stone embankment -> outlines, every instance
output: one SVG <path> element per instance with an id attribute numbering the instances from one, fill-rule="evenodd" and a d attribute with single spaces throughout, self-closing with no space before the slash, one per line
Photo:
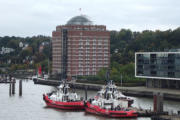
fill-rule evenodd
<path id="1" fill-rule="evenodd" d="M 118 87 L 119 90 L 122 91 L 123 94 L 130 96 L 136 96 L 145 97 L 149 97 L 153 98 L 153 93 L 157 93 L 158 92 L 163 93 L 164 97 L 164 99 L 172 100 L 176 100 L 179 101 L 180 99 L 180 90 L 167 89 L 153 88 L 147 88 L 143 86 L 144 87 Z M 92 84 L 78 83 L 70 83 L 71 86 L 77 89 L 85 89 L 87 86 L 87 89 L 92 90 L 99 90 L 101 89 L 103 85 Z"/>
<path id="2" fill-rule="evenodd" d="M 153 98 L 153 93 L 157 93 L 158 92 L 163 93 L 164 99 L 172 100 L 176 100 L 179 101 L 180 99 L 180 90 L 167 89 L 155 88 L 147 88 L 143 86 L 141 87 L 118 87 L 119 90 L 122 91 L 123 94 L 130 96 L 136 96 L 145 97 L 149 97 Z M 85 89 L 87 88 L 89 90 L 100 90 L 103 86 L 104 85 L 95 84 L 83 83 L 69 82 L 70 86 L 70 87 L 78 89 Z M 38 84 L 49 85 L 57 86 L 61 83 L 59 81 L 43 80 L 38 80 L 34 81 L 36 83 L 34 84 Z"/>

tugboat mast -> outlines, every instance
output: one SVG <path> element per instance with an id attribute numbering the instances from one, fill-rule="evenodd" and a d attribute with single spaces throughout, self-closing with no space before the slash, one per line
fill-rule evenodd
<path id="1" fill-rule="evenodd" d="M 110 84 L 110 68 L 108 68 L 106 72 L 106 85 Z M 107 91 L 108 93 L 109 89 L 110 88 L 106 87 L 105 90 L 104 98 L 108 100 L 108 96 Z"/>
<path id="2" fill-rule="evenodd" d="M 106 83 L 107 85 L 110 81 L 110 68 L 108 68 L 106 72 Z"/>

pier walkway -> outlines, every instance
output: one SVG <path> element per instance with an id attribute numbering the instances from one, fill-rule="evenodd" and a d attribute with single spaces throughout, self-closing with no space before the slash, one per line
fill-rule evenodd
<path id="1" fill-rule="evenodd" d="M 155 93 L 159 92 L 164 94 L 164 99 L 176 100 L 180 100 L 180 90 L 174 89 L 169 89 L 159 88 L 155 88 L 139 87 L 118 87 L 120 91 L 121 90 L 124 94 L 128 95 L 137 96 L 148 97 L 152 97 L 153 95 L 153 93 Z"/>
<path id="2" fill-rule="evenodd" d="M 122 91 L 123 94 L 131 96 L 149 97 L 151 97 L 152 98 L 154 93 L 155 93 L 159 92 L 164 94 L 164 99 L 175 100 L 180 100 L 180 90 L 175 89 L 171 89 L 155 88 L 148 88 L 144 86 L 140 87 L 118 87 L 119 90 Z M 74 87 L 80 89 L 84 89 L 86 87 L 89 89 L 93 90 L 97 90 L 102 89 L 100 88 L 104 85 L 95 84 L 79 83 L 71 83 L 69 84 L 73 84 Z"/>
<path id="3" fill-rule="evenodd" d="M 153 98 L 153 94 L 158 92 L 163 93 L 164 97 L 164 99 L 174 100 L 178 100 L 179 102 L 180 98 L 180 90 L 172 89 L 155 88 L 148 88 L 144 86 L 140 87 L 125 87 L 121 86 L 123 87 L 118 87 L 119 90 L 122 91 L 123 94 L 131 96 L 149 97 Z M 71 87 L 79 89 L 84 89 L 86 88 L 90 90 L 99 90 L 101 89 L 103 85 L 98 84 L 82 83 L 73 82 L 69 82 L 70 86 Z M 61 83 L 59 81 L 47 80 L 35 80 L 34 83 L 37 84 L 50 85 L 57 86 Z"/>
<path id="4" fill-rule="evenodd" d="M 171 89 L 159 88 L 148 88 L 143 86 L 141 87 L 117 87 L 121 90 L 133 90 L 131 91 L 135 90 L 133 91 L 139 91 L 139 92 L 143 91 L 150 92 L 158 92 L 171 94 L 175 94 L 180 95 L 180 90 L 175 89 Z"/>

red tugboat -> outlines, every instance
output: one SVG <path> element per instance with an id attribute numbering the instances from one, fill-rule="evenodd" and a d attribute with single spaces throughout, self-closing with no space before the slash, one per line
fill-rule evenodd
<path id="1" fill-rule="evenodd" d="M 59 90 L 58 91 L 46 94 L 43 94 L 43 98 L 47 105 L 47 106 L 51 107 L 56 108 L 67 110 L 83 110 L 84 108 L 84 101 L 80 99 L 77 95 L 77 93 L 73 92 L 75 93 L 71 93 L 67 90 L 69 89 L 69 85 L 65 83 L 63 83 L 59 86 Z"/>
<path id="2" fill-rule="evenodd" d="M 67 54 L 68 51 L 67 46 L 68 41 L 67 37 L 63 37 L 61 45 L 62 43 L 61 56 L 62 56 L 61 61 L 61 69 L 60 76 L 61 80 L 65 80 L 60 86 L 58 91 L 52 93 L 46 94 L 43 95 L 43 98 L 47 105 L 48 106 L 55 108 L 58 108 L 68 110 L 80 110 L 84 109 L 84 101 L 80 99 L 81 98 L 77 96 L 77 93 L 73 92 L 69 92 L 69 86 L 66 82 L 67 78 L 68 55 Z M 63 35 L 66 34 L 67 34 L 67 29 L 63 29 L 62 31 Z"/>
<path id="3" fill-rule="evenodd" d="M 130 108 L 132 107 L 130 107 L 133 102 L 134 101 L 130 99 L 126 97 L 125 97 L 119 92 L 118 92 L 116 87 L 113 83 L 113 81 L 109 81 L 107 85 L 100 91 L 98 92 L 97 97 L 96 95 L 94 99 L 89 99 L 86 103 L 85 108 L 86 112 L 99 115 L 110 117 L 121 118 L 137 117 L 138 115 L 139 114 L 135 111 Z"/>

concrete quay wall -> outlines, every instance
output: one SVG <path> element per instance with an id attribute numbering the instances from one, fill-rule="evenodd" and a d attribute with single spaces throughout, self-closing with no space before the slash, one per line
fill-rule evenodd
<path id="1" fill-rule="evenodd" d="M 138 87 L 118 87 L 119 90 L 125 95 L 131 96 L 148 97 L 153 98 L 153 93 L 155 93 L 159 92 L 164 94 L 164 99 L 173 100 L 179 101 L 180 99 L 180 90 L 167 89 L 157 88 Z M 96 91 L 100 90 L 103 86 L 104 85 L 84 83 L 69 82 L 69 84 L 71 88 L 92 90 L 96 90 Z M 54 86 L 58 86 L 60 83 L 59 81 L 47 80 L 33 80 L 35 84 L 50 85 Z"/>
<path id="2" fill-rule="evenodd" d="M 130 90 L 126 89 L 127 90 L 122 90 L 120 89 L 124 95 L 133 96 L 143 97 L 147 97 L 151 98 L 149 97 L 153 98 L 153 93 L 157 91 L 149 92 L 151 91 L 141 91 L 137 90 L 139 91 L 134 90 Z M 180 99 L 180 95 L 175 94 L 171 94 L 163 92 L 164 98 L 164 99 L 169 100 L 174 100 L 179 101 Z M 159 92 L 158 90 L 157 92 Z"/>
<path id="3" fill-rule="evenodd" d="M 170 100 L 174 100 L 179 101 L 180 99 L 180 90 L 163 89 L 155 89 L 143 87 L 118 87 L 119 90 L 125 95 L 132 96 L 147 97 L 153 98 L 153 93 L 156 92 L 160 92 L 164 94 L 164 99 Z M 76 83 L 68 83 L 71 85 L 69 86 L 77 89 L 83 89 L 87 88 L 89 90 L 99 90 L 104 86 L 102 85 L 92 84 Z"/>

